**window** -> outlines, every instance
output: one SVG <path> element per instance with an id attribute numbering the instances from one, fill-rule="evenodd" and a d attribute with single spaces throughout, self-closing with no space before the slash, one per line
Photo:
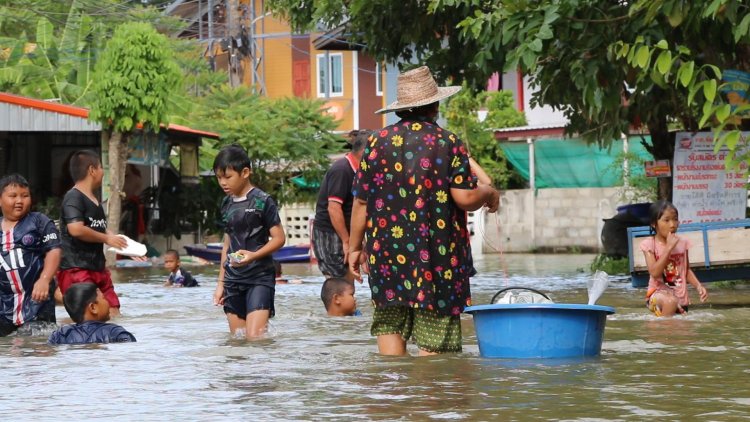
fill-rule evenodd
<path id="1" fill-rule="evenodd" d="M 383 75 L 382 71 L 382 67 L 380 63 L 376 63 L 375 70 L 375 83 L 376 95 L 379 96 L 383 96 L 382 81 Z"/>
<path id="2" fill-rule="evenodd" d="M 328 54 L 317 54 L 317 72 L 318 70 L 317 81 L 318 97 L 339 96 L 343 96 L 343 55 L 340 53 Z"/>

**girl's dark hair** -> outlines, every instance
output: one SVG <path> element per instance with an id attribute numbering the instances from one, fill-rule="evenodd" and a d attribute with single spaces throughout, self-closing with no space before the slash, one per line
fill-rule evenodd
<path id="1" fill-rule="evenodd" d="M 16 186 L 24 188 L 29 188 L 29 183 L 24 177 L 17 173 L 13 173 L 2 177 L 0 180 L 0 194 L 7 186 Z"/>
<path id="2" fill-rule="evenodd" d="M 101 163 L 99 155 L 95 152 L 91 150 L 81 150 L 76 152 L 71 156 L 69 166 L 70 175 L 75 183 L 82 180 L 86 177 L 89 167 L 98 167 Z"/>
<path id="3" fill-rule="evenodd" d="M 75 323 L 79 323 L 83 322 L 86 307 L 90 304 L 95 302 L 97 297 L 97 286 L 91 282 L 75 283 L 65 292 L 63 300 L 64 306 L 66 310 Z"/>
<path id="4" fill-rule="evenodd" d="M 233 144 L 222 148 L 215 158 L 213 165 L 214 174 L 220 171 L 225 171 L 229 169 L 240 172 L 245 168 L 251 169 L 251 162 L 244 148 L 237 144 Z"/>
<path id="5" fill-rule="evenodd" d="M 679 218 L 679 214 L 677 209 L 670 201 L 664 200 L 660 200 L 651 204 L 649 211 L 649 215 L 650 229 L 654 230 L 656 226 L 658 221 L 667 209 L 673 209 Z"/>

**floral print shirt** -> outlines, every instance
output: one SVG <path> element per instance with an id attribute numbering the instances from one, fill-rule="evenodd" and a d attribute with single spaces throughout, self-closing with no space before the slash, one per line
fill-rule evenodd
<path id="1" fill-rule="evenodd" d="M 469 234 L 467 228 L 466 213 L 455 204 L 450 193 L 450 188 L 465 189 L 476 189 L 476 177 L 471 174 L 467 152 L 461 140 L 454 134 L 425 119 L 404 119 L 373 134 L 365 150 L 353 188 L 354 196 L 367 202 L 366 228 L 370 286 L 375 307 L 404 306 L 432 310 L 444 315 L 459 315 L 471 302 L 469 276 L 473 274 Z"/>

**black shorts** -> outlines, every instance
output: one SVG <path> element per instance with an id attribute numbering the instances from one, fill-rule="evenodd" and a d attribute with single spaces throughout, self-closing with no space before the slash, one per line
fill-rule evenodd
<path id="1" fill-rule="evenodd" d="M 269 318 L 275 315 L 274 301 L 275 288 L 264 285 L 252 284 L 225 284 L 224 291 L 224 312 L 234 314 L 244 320 L 249 313 L 258 310 L 270 310 Z"/>
<path id="2" fill-rule="evenodd" d="M 348 263 L 344 261 L 343 243 L 337 233 L 333 231 L 322 230 L 313 225 L 312 247 L 320 270 L 326 277 L 346 277 L 348 270 Z"/>

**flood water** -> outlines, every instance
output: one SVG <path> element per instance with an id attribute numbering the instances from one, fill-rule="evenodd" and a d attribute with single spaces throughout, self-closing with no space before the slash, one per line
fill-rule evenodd
<path id="1" fill-rule="evenodd" d="M 84 419 L 153 420 L 414 420 L 445 419 L 482 420 L 628 420 L 663 419 L 740 420 L 750 417 L 750 287 L 718 288 L 708 283 L 711 305 L 692 306 L 689 316 L 658 320 L 648 314 L 643 304 L 644 290 L 631 288 L 628 280 L 614 280 L 597 304 L 616 307 L 616 313 L 608 318 L 601 358 L 572 361 L 489 359 L 480 357 L 470 315 L 463 315 L 464 353 L 424 358 L 379 356 L 369 329 L 372 312 L 366 285 L 357 288 L 357 300 L 364 317 L 326 318 L 319 295 L 323 277 L 309 264 L 285 264 L 285 277 L 303 279 L 305 284 L 276 286 L 277 316 L 271 322 L 268 339 L 252 342 L 230 337 L 222 310 L 211 304 L 217 266 L 189 268 L 202 285 L 193 289 L 167 289 L 160 286 L 166 276 L 162 269 L 120 269 L 114 273 L 124 316 L 115 320 L 137 336 L 138 343 L 54 347 L 46 345 L 46 335 L 0 338 L 0 410 L 5 420 L 80 420 Z M 514 284 L 546 291 L 557 303 L 586 303 L 590 255 L 486 255 L 476 257 L 480 273 L 472 282 L 475 304 L 485 304 L 497 290 Z M 69 321 L 63 307 L 57 307 L 58 322 Z"/>

